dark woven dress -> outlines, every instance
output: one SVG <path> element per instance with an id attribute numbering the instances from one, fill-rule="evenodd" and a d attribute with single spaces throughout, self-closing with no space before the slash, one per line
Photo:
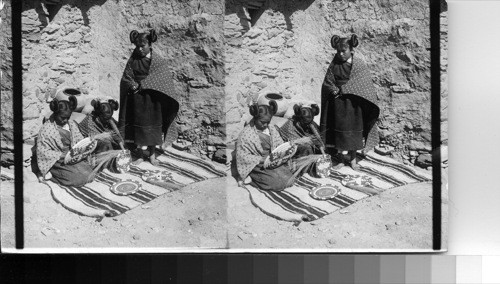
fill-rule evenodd
<path id="1" fill-rule="evenodd" d="M 173 72 L 170 70 L 168 62 L 157 53 L 152 50 L 151 58 L 139 56 L 134 52 L 127 62 L 120 84 L 120 108 L 119 113 L 118 128 L 126 142 L 131 142 L 139 146 L 147 146 L 160 145 L 167 146 L 177 139 L 177 127 L 175 121 L 179 108 L 178 102 L 180 95 L 175 92 L 173 81 Z M 142 90 L 137 94 L 133 94 L 133 89 L 138 87 L 140 83 Z"/>
<path id="2" fill-rule="evenodd" d="M 363 149 L 364 145 L 363 138 L 363 112 L 359 99 L 354 96 L 349 94 L 339 96 L 338 98 L 329 101 L 328 106 L 329 109 L 333 110 L 333 115 L 329 116 L 327 122 L 333 129 L 327 132 L 327 141 L 332 142 L 338 150 L 356 150 Z M 352 64 L 349 62 L 343 62 L 334 59 L 333 72 L 338 86 L 340 87 L 346 83 L 349 79 L 352 68 Z"/>
<path id="3" fill-rule="evenodd" d="M 127 121 L 130 123 L 126 126 L 125 133 L 125 139 L 134 141 L 137 146 L 162 145 L 162 107 L 160 94 L 152 90 L 147 90 L 143 90 L 136 94 L 129 95 L 130 100 L 127 105 Z M 149 74 L 149 70 L 151 63 L 151 58 L 134 56 L 130 63 L 134 74 L 135 81 L 140 84 Z"/>
<path id="4" fill-rule="evenodd" d="M 373 88 L 369 74 L 364 64 L 358 60 L 354 61 L 357 66 L 356 74 L 353 77 L 353 63 L 340 61 L 336 56 L 331 63 L 323 84 L 322 97 L 322 113 L 320 130 L 324 133 L 326 148 L 335 148 L 342 151 L 347 150 L 360 150 L 365 148 L 371 148 L 378 143 L 378 129 L 374 127 L 380 111 L 378 107 L 373 102 L 373 97 L 376 93 Z M 336 97 L 332 89 L 336 89 L 340 95 Z"/>

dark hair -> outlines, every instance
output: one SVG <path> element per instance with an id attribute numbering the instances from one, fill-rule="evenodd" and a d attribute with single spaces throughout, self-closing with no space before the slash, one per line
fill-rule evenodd
<path id="1" fill-rule="evenodd" d="M 255 118 L 260 117 L 267 115 L 273 116 L 277 112 L 278 108 L 276 101 L 272 100 L 270 100 L 268 105 L 262 105 L 254 104 L 249 106 L 249 110 L 251 115 Z"/>
<path id="2" fill-rule="evenodd" d="M 119 105 L 118 101 L 113 99 L 109 99 L 108 102 L 113 110 L 115 111 L 118 110 L 119 106 Z"/>
<path id="3" fill-rule="evenodd" d="M 319 114 L 319 106 L 316 104 L 311 104 L 311 106 L 310 107 L 298 105 L 299 104 L 295 104 L 293 108 L 295 116 L 297 116 L 299 117 L 303 115 L 302 109 L 303 110 L 307 109 L 311 111 L 311 115 L 314 116 L 315 116 Z"/>
<path id="4" fill-rule="evenodd" d="M 105 107 L 102 106 L 109 105 L 109 110 L 114 111 L 118 110 L 119 106 L 119 102 L 113 99 L 110 99 L 106 102 L 102 102 L 98 100 L 95 99 L 91 101 L 91 104 L 94 108 L 94 113 L 98 115 L 98 114 L 102 113 Z"/>
<path id="5" fill-rule="evenodd" d="M 131 43 L 133 43 L 135 44 L 140 41 L 144 40 L 148 40 L 149 44 L 150 44 L 157 41 L 157 35 L 154 29 L 152 29 L 148 32 L 150 33 L 140 33 L 136 30 L 131 31 L 129 36 L 130 38 Z"/>
<path id="6" fill-rule="evenodd" d="M 350 38 L 351 39 L 345 38 L 341 38 L 340 36 L 336 35 L 332 36 L 331 41 L 331 45 L 334 49 L 338 49 L 340 43 L 348 43 L 351 50 L 359 45 L 359 41 L 357 35 L 353 34 L 352 34 Z"/>
<path id="7" fill-rule="evenodd" d="M 59 113 L 64 111 L 68 111 L 72 112 L 76 109 L 77 105 L 77 100 L 75 96 L 72 95 L 68 97 L 68 101 L 64 100 L 53 99 L 50 103 L 49 105 L 51 110 L 55 113 Z"/>
<path id="8" fill-rule="evenodd" d="M 320 111 L 319 106 L 317 104 L 313 104 L 311 105 L 312 115 L 314 116 L 318 115 Z"/>
<path id="9" fill-rule="evenodd" d="M 305 125 L 308 125 L 313 122 L 314 115 L 315 116 L 319 114 L 319 108 L 317 104 L 313 104 L 309 107 L 310 106 L 302 106 L 297 104 L 293 106 L 294 114 L 292 118 L 295 122 L 300 122 Z"/>

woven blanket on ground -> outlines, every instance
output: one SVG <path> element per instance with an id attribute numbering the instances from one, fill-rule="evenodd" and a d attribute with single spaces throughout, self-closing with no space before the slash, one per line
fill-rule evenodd
<path id="1" fill-rule="evenodd" d="M 372 184 L 370 187 L 380 191 L 413 183 L 428 182 L 432 180 L 431 174 L 422 171 L 418 171 L 410 167 L 389 158 L 371 152 L 365 156 L 358 155 L 360 171 L 354 171 L 348 165 L 336 171 L 332 171 L 329 177 L 325 178 L 313 178 L 307 174 L 303 176 L 291 187 L 279 192 L 264 191 L 248 185 L 246 187 L 250 194 L 251 202 L 262 211 L 266 214 L 281 220 L 290 221 L 311 221 L 319 219 L 335 211 L 346 207 L 360 200 L 370 196 L 371 195 L 342 186 L 341 181 L 349 175 L 356 175 L 367 176 L 371 178 Z M 340 193 L 332 199 L 328 200 L 320 200 L 314 199 L 309 195 L 310 191 L 318 186 L 328 184 L 340 187 Z"/>
<path id="2" fill-rule="evenodd" d="M 188 184 L 214 178 L 226 176 L 223 166 L 216 165 L 189 154 L 168 147 L 167 149 L 158 154 L 159 166 L 155 167 L 148 162 L 143 162 L 136 166 L 131 166 L 131 170 L 126 174 L 112 173 L 107 170 L 100 172 L 93 182 L 89 183 L 82 187 L 75 187 L 61 186 L 51 181 L 47 182 L 51 190 L 53 198 L 63 206 L 69 210 L 87 216 L 97 217 L 108 216 L 115 216 L 121 214 L 138 206 L 149 202 L 166 193 L 177 190 Z M 172 185 L 167 187 L 159 186 L 145 182 L 142 178 L 142 174 L 148 170 L 161 170 L 168 171 L 172 176 Z M 120 196 L 115 194 L 110 191 L 110 185 L 121 180 L 131 180 L 138 181 L 141 185 L 142 189 L 132 195 Z"/>

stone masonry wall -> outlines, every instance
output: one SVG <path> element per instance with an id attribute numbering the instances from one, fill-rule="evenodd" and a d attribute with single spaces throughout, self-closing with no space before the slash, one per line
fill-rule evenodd
<path id="1" fill-rule="evenodd" d="M 119 99 L 119 83 L 126 63 L 134 47 L 129 40 L 130 30 L 146 31 L 154 27 L 158 35 L 158 41 L 152 45 L 158 53 L 168 60 L 175 75 L 175 88 L 181 95 L 179 116 L 177 120 L 179 127 L 179 136 L 178 145 L 199 156 L 210 157 L 219 149 L 224 151 L 225 147 L 223 35 L 222 31 L 224 7 L 223 1 L 217 0 L 186 1 L 182 0 L 166 1 L 143 0 L 139 1 L 111 0 L 61 0 L 58 8 L 35 1 L 25 1 L 22 14 L 23 32 L 23 101 L 24 137 L 28 140 L 36 134 L 41 125 L 43 116 L 50 112 L 47 102 L 51 99 L 57 89 L 64 86 L 79 88 L 83 93 L 82 100 L 90 101 L 92 97 L 105 96 Z M 2 112 L 2 120 L 7 126 L 10 122 L 8 114 Z"/>
<path id="2" fill-rule="evenodd" d="M 24 1 L 23 16 L 23 101 L 24 137 L 29 143 L 40 128 L 42 119 L 49 111 L 47 102 L 60 86 L 79 87 L 87 100 L 96 96 L 107 96 L 118 98 L 119 81 L 125 64 L 133 48 L 127 37 L 132 29 L 145 30 L 155 27 L 160 37 L 154 48 L 171 63 L 176 76 L 175 87 L 182 95 L 179 123 L 179 145 L 200 156 L 224 158 L 225 142 L 232 144 L 249 116 L 247 106 L 262 92 L 278 91 L 288 98 L 289 106 L 296 102 L 320 102 L 320 90 L 325 72 L 335 52 L 330 46 L 329 39 L 334 34 L 345 36 L 355 33 L 359 36 L 360 45 L 356 50 L 356 56 L 363 57 L 370 67 L 382 111 L 379 122 L 382 146 L 394 147 L 393 156 L 408 163 L 419 163 L 424 167 L 429 166 L 431 129 L 430 122 L 430 93 L 429 14 L 428 1 L 362 0 L 355 1 L 339 0 L 267 0 L 260 11 L 248 10 L 246 0 L 206 0 L 192 1 L 178 0 L 165 2 L 159 1 L 91 0 L 87 1 L 61 0 L 60 10 L 50 10 L 36 1 Z M 10 18 L 10 1 L 4 1 L 5 6 L 1 13 L 2 18 L 0 47 L 1 51 L 1 120 L 2 164 L 12 164 L 12 98 Z M 444 4 L 441 20 L 441 99 L 442 144 L 447 145 L 447 12 Z"/>
<path id="3" fill-rule="evenodd" d="M 331 35 L 349 36 L 353 33 L 358 35 L 360 43 L 354 54 L 364 58 L 370 69 L 382 110 L 379 122 L 382 146 L 394 147 L 393 157 L 414 164 L 419 155 L 428 154 L 431 149 L 430 58 L 429 6 L 426 0 L 397 1 L 387 0 L 330 1 L 326 0 L 284 0 L 268 1 L 258 14 L 247 9 L 243 0 L 227 0 L 226 5 L 225 27 L 226 47 L 226 113 L 228 144 L 233 144 L 244 123 L 250 118 L 247 105 L 256 100 L 259 94 L 275 90 L 288 98 L 290 108 L 296 102 L 312 102 L 320 104 L 320 90 L 325 73 L 335 51 L 330 45 Z M 446 100 L 447 93 L 443 87 L 443 99 Z M 445 120 L 446 113 L 443 113 L 443 124 Z"/>

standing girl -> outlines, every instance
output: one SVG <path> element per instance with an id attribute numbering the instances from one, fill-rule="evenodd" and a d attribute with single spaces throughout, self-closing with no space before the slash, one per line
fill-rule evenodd
<path id="1" fill-rule="evenodd" d="M 147 33 L 140 33 L 134 30 L 130 34 L 130 40 L 136 47 L 126 66 L 120 85 L 120 100 L 119 129 L 126 142 L 131 143 L 130 148 L 137 158 L 136 163 L 140 163 L 144 156 L 142 148 L 147 146 L 148 152 L 147 157 L 151 164 L 159 165 L 155 155 L 155 149 L 157 145 L 169 145 L 176 135 L 165 135 L 176 131 L 173 122 L 177 115 L 179 107 L 177 95 L 174 90 L 172 79 L 172 73 L 168 67 L 168 63 L 157 53 L 153 49 L 151 44 L 157 40 L 156 32 L 152 29 Z"/>
<path id="2" fill-rule="evenodd" d="M 349 153 L 346 160 L 340 152 L 340 163 L 346 162 L 355 170 L 359 169 L 356 159 L 356 151 L 363 149 L 366 153 L 379 143 L 378 129 L 375 124 L 379 116 L 380 110 L 376 103 L 376 94 L 369 71 L 363 61 L 359 58 L 354 56 L 354 48 L 358 46 L 357 36 L 353 34 L 350 38 L 341 38 L 335 34 L 331 39 L 331 45 L 337 51 L 326 73 L 322 87 L 321 116 L 320 130 L 324 137 L 326 146 L 334 155 L 341 151 Z"/>

